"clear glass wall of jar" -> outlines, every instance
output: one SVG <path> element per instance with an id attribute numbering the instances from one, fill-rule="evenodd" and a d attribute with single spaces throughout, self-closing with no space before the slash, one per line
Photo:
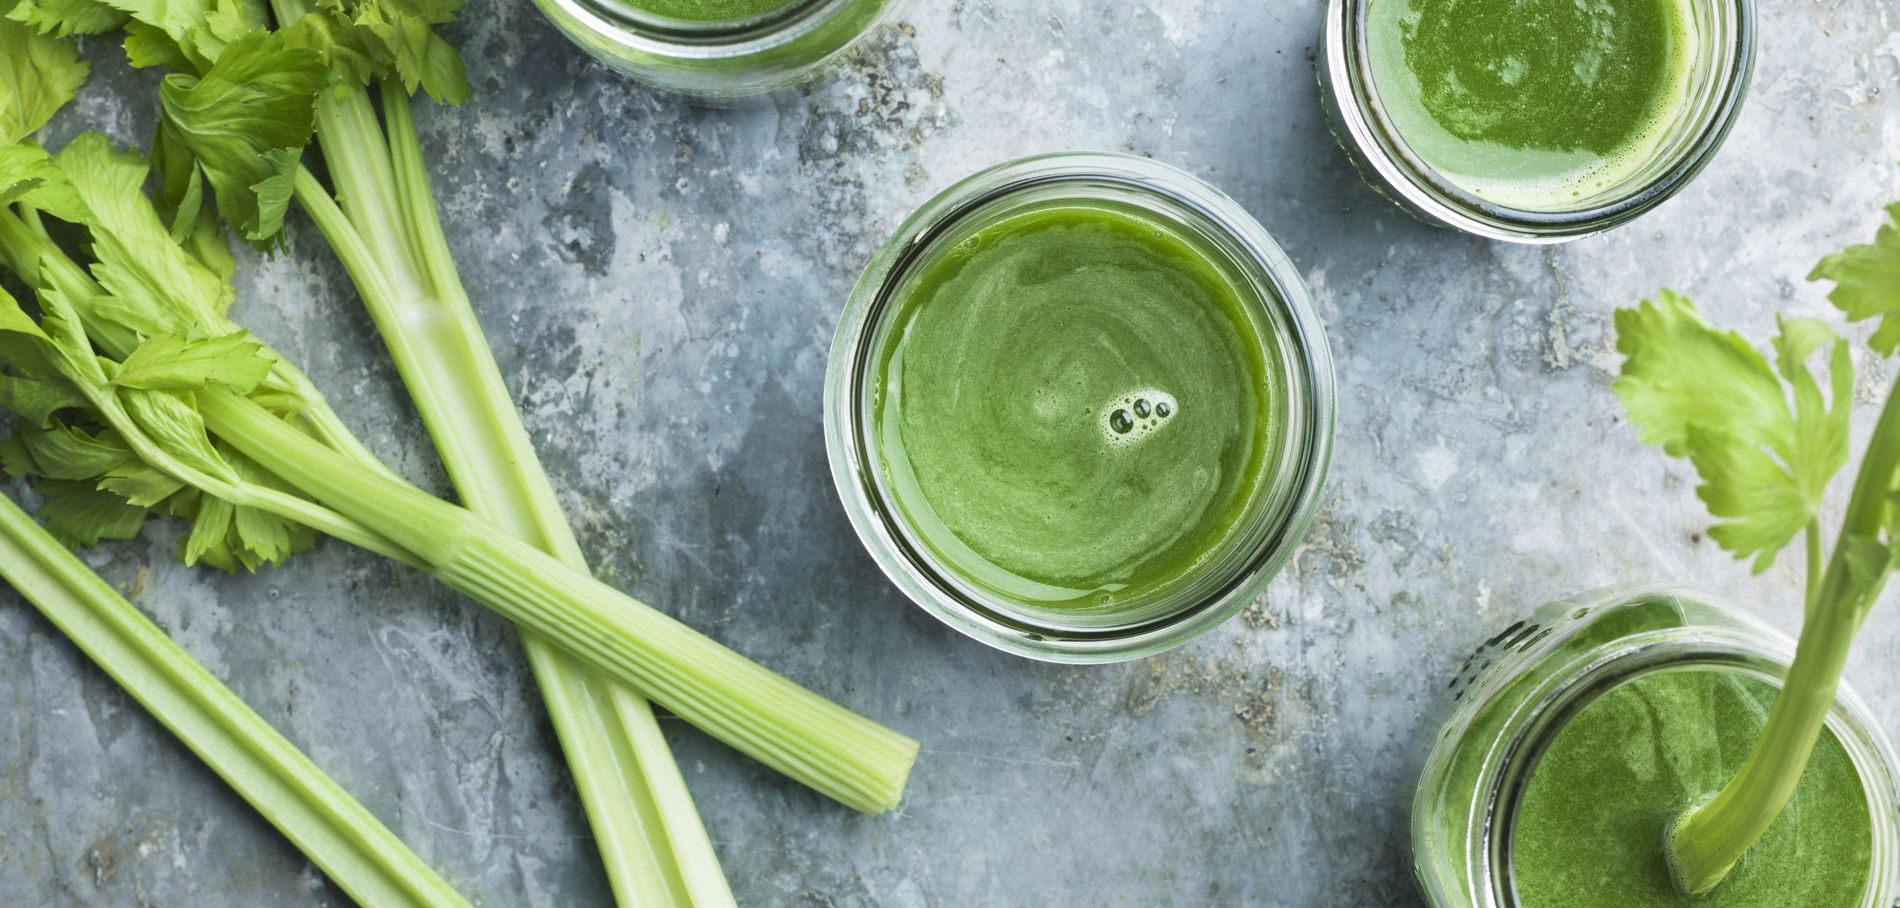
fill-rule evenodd
<path id="1" fill-rule="evenodd" d="M 906 0 L 787 0 L 782 6 L 759 15 L 736 20 L 704 22 L 667 19 L 647 13 L 621 0 L 534 0 L 559 31 L 608 66 L 655 87 L 715 102 L 758 96 L 810 82 L 848 51 L 889 23 Z"/>
<path id="2" fill-rule="evenodd" d="M 1671 670 L 1720 670 L 1778 686 L 1794 654 L 1792 641 L 1710 598 L 1690 591 L 1658 586 L 1629 586 L 1596 591 L 1546 605 L 1482 644 L 1451 682 L 1440 710 L 1426 724 L 1433 731 L 1410 815 L 1411 845 L 1416 878 L 1427 903 L 1438 908 L 1514 908 L 1520 904 L 1511 861 L 1516 815 L 1537 763 L 1569 720 L 1596 698 L 1632 680 Z M 1869 802 L 1872 858 L 1862 908 L 1891 906 L 1900 890 L 1900 815 L 1896 806 L 1896 766 L 1893 752 L 1859 699 L 1843 684 L 1826 726 L 1848 755 Z M 1657 848 L 1660 855 L 1664 829 L 1657 828 Z"/>
<path id="3" fill-rule="evenodd" d="M 844 312 L 832 347 L 825 391 L 826 440 L 835 482 L 857 533 L 886 575 L 917 604 L 958 631 L 996 648 L 1049 662 L 1106 662 L 1136 658 L 1183 644 L 1235 614 L 1260 592 L 1292 552 L 1313 517 L 1330 458 L 1335 407 L 1332 360 L 1312 300 L 1298 272 L 1262 227 L 1233 200 L 1189 174 L 1145 158 L 1105 153 L 1062 153 L 1022 159 L 979 172 L 936 196 L 904 222 L 868 265 Z M 1269 381 L 1284 407 L 1266 453 L 1272 468 L 1241 524 L 1188 579 L 1157 599 L 1093 608 L 1049 608 L 1014 600 L 958 575 L 921 537 L 899 505 L 876 441 L 880 357 L 892 335 L 894 298 L 907 281 L 987 226 L 1022 211 L 1068 202 L 1136 211 L 1183 237 L 1250 296 L 1262 328 Z"/>
<path id="4" fill-rule="evenodd" d="M 1493 239 L 1532 244 L 1562 242 L 1598 233 L 1631 221 L 1676 194 L 1712 159 L 1739 115 L 1753 68 L 1756 20 L 1753 0 L 1688 0 L 1696 40 L 1688 77 L 1687 96 L 1677 107 L 1671 123 L 1645 159 L 1611 184 L 1546 208 L 1513 207 L 1478 197 L 1440 174 L 1411 147 L 1397 129 L 1375 83 L 1368 41 L 1368 9 L 1375 3 L 1397 0 L 1328 0 L 1316 69 L 1329 127 L 1365 181 L 1404 210 L 1423 221 Z"/>

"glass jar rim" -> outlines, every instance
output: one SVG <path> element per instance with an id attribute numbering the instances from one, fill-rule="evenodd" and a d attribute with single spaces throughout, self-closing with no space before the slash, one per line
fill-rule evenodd
<path id="1" fill-rule="evenodd" d="M 1378 100 L 1366 45 L 1365 22 L 1371 0 L 1329 0 L 1322 31 L 1322 54 L 1317 62 L 1330 110 L 1337 113 L 1343 141 L 1350 141 L 1384 188 L 1398 194 L 1400 204 L 1446 226 L 1490 239 L 1529 244 L 1550 244 L 1583 238 L 1626 223 L 1674 196 L 1711 161 L 1739 117 L 1755 61 L 1756 19 L 1754 0 L 1710 0 L 1711 7 L 1730 15 L 1716 59 L 1718 80 L 1698 110 L 1693 137 L 1678 148 L 1656 176 L 1629 193 L 1578 208 L 1544 210 L 1510 206 L 1484 199 L 1441 177 L 1410 148 L 1387 119 Z"/>
<path id="2" fill-rule="evenodd" d="M 826 440 L 834 481 L 856 533 L 884 573 L 912 601 L 952 628 L 994 648 L 1043 661 L 1082 663 L 1119 661 L 1156 653 L 1188 641 L 1240 611 L 1278 571 L 1313 517 L 1330 459 L 1334 405 L 1333 368 L 1323 329 L 1304 281 L 1266 230 L 1231 198 L 1177 168 L 1145 158 L 1110 152 L 1060 152 L 1012 160 L 968 176 L 921 205 L 874 255 L 854 289 L 837 329 L 828 366 L 824 407 Z M 999 615 L 949 582 L 937 556 L 907 543 L 873 476 L 878 455 L 868 445 L 863 407 L 869 389 L 864 373 L 877 351 L 869 350 L 891 295 L 935 241 L 969 217 L 1015 194 L 1067 184 L 1112 186 L 1190 209 L 1222 234 L 1266 283 L 1263 305 L 1275 307 L 1297 361 L 1284 363 L 1283 372 L 1297 371 L 1298 386 L 1288 392 L 1301 400 L 1285 437 L 1299 467 L 1276 521 L 1261 538 L 1274 542 L 1234 571 L 1231 583 L 1192 605 L 1131 624 L 1063 625 L 1014 612 Z"/>
<path id="3" fill-rule="evenodd" d="M 673 19 L 648 13 L 622 0 L 540 0 L 554 5 L 596 34 L 611 37 L 618 45 L 635 52 L 673 59 L 696 60 L 737 59 L 759 54 L 790 42 L 814 30 L 849 6 L 854 0 L 788 0 L 773 9 L 732 20 L 697 21 Z"/>
<path id="4" fill-rule="evenodd" d="M 1472 828 L 1482 843 L 1468 852 L 1470 878 L 1480 888 L 1471 894 L 1486 908 L 1516 908 L 1518 903 L 1512 880 L 1513 820 L 1537 762 L 1569 720 L 1606 692 L 1657 671 L 1704 669 L 1742 673 L 1780 688 L 1795 653 L 1793 640 L 1715 597 L 1676 586 L 1615 587 L 1603 592 L 1606 601 L 1616 595 L 1675 595 L 1718 607 L 1743 627 L 1688 626 L 1648 630 L 1604 642 L 1579 654 L 1541 680 L 1506 723 L 1495 744 L 1484 756 L 1473 816 L 1481 818 Z M 1867 797 L 1873 822 L 1872 859 L 1889 863 L 1870 867 L 1870 885 L 1864 894 L 1862 908 L 1884 907 L 1891 899 L 1900 867 L 1891 863 L 1900 850 L 1900 827 L 1896 827 L 1897 769 L 1900 763 L 1864 701 L 1843 681 L 1825 725 L 1846 750 Z M 1473 690 L 1469 704 L 1483 702 L 1485 692 Z M 1544 645 L 1553 650 L 1563 642 L 1555 638 Z"/>

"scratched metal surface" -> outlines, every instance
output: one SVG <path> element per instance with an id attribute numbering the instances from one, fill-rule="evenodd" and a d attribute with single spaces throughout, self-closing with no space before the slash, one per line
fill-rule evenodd
<path id="1" fill-rule="evenodd" d="M 1757 579 L 1709 545 L 1689 471 L 1636 444 L 1610 395 L 1609 311 L 1665 284 L 1693 294 L 1713 317 L 1763 341 L 1774 311 L 1831 313 L 1804 273 L 1820 254 L 1871 235 L 1879 205 L 1900 197 L 1900 15 L 1887 0 L 1764 4 L 1755 88 L 1726 150 L 1685 194 L 1626 230 L 1547 251 L 1492 244 L 1411 223 L 1357 181 L 1322 126 L 1311 74 L 1316 5 L 1252 0 L 917 2 L 904 29 L 860 56 L 816 94 L 740 111 L 699 110 L 616 77 L 567 46 L 526 3 L 474 0 L 451 34 L 470 65 L 476 103 L 418 113 L 453 248 L 531 430 L 599 575 L 832 698 L 921 738 L 924 750 L 901 811 L 868 819 L 819 800 L 670 719 L 666 728 L 741 901 L 795 906 L 1407 904 L 1402 821 L 1419 721 L 1464 651 L 1541 600 L 1614 581 L 1678 580 L 1731 596 L 1790 627 L 1798 579 L 1782 566 Z M 1274 231 L 1317 295 L 1340 368 L 1339 442 L 1324 513 L 1286 573 L 1245 616 L 1168 656 L 1109 668 L 1054 668 L 1005 657 L 947 632 L 896 595 L 855 541 L 830 488 L 820 432 L 820 390 L 830 332 L 859 267 L 908 210 L 959 176 L 1011 156 L 1070 147 L 1128 150 L 1180 165 L 1226 189 Z M 482 906 L 603 904 L 605 882 L 511 628 L 413 573 L 332 543 L 255 576 L 229 577 L 172 563 L 177 524 L 153 523 L 142 538 L 89 555 L 95 565 Z M 0 903 L 54 905 L 337 905 L 345 898 L 9 591 L 0 600 Z M 417 482 L 446 493 L 445 478 L 344 277 L 309 223 L 296 218 L 287 255 L 242 261 L 240 318 L 304 365 L 373 447 Z M 97 78 L 52 137 L 96 127 L 130 142 L 150 135 L 153 81 L 96 40 Z M 1900 730 L 1900 614 L 1889 601 L 1870 621 L 1850 673 L 1888 731 Z M 1888 367 L 1860 360 L 1863 433 Z"/>

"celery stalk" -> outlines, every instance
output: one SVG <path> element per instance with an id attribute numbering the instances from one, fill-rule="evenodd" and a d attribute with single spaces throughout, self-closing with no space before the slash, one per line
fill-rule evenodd
<path id="1" fill-rule="evenodd" d="M 385 81 L 383 96 L 390 146 L 382 148 L 383 129 L 364 91 L 348 84 L 334 87 L 317 101 L 317 138 L 343 203 L 339 206 L 306 169 L 297 174 L 296 196 L 329 240 L 351 275 L 432 437 L 464 505 L 579 571 L 589 571 L 488 348 L 447 248 L 426 176 L 406 93 Z M 724 906 L 734 902 L 700 819 L 650 709 L 638 694 L 593 671 L 532 633 L 523 632 L 523 643 L 597 838 L 611 885 L 623 905 Z M 280 19 L 293 19 L 293 0 L 279 4 Z"/>
<path id="2" fill-rule="evenodd" d="M 830 702 L 556 559 L 466 509 L 450 505 L 382 470 L 369 470 L 248 397 L 211 382 L 191 395 L 205 430 L 311 498 L 307 500 L 264 490 L 243 490 L 247 504 L 350 541 L 415 566 L 608 673 L 715 737 L 819 792 L 868 814 L 895 808 L 918 750 L 918 742 Z M 110 297 L 58 247 L 46 247 L 36 259 L 10 253 L 9 261 L 32 263 L 20 277 L 68 301 L 87 328 L 98 317 L 89 307 Z M 111 426 L 137 445 L 143 431 L 116 408 L 114 388 L 97 385 L 99 376 L 68 376 Z M 137 452 L 149 465 L 220 498 L 232 492 L 146 445 Z M 120 362 L 134 352 L 107 333 L 86 339 Z M 18 232 L 2 229 L 11 216 L 0 215 L 0 247 Z M 205 334 L 227 330 L 208 323 Z"/>
<path id="3" fill-rule="evenodd" d="M 655 702 L 762 763 L 852 808 L 872 814 L 895 808 L 919 745 L 914 741 L 831 702 L 729 650 L 675 620 L 566 565 L 492 523 L 401 482 L 351 469 L 347 458 L 319 445 L 263 408 L 229 391 L 209 386 L 197 395 L 199 409 L 214 434 L 321 504 L 381 534 L 422 560 L 431 575 L 638 689 Z"/>
<path id="4" fill-rule="evenodd" d="M 1818 520 L 1828 484 L 1848 462 L 1854 371 L 1848 340 L 1818 319 L 1778 315 L 1773 364 L 1739 335 L 1710 325 L 1687 297 L 1667 290 L 1615 314 L 1617 350 L 1626 356 L 1614 386 L 1642 440 L 1693 463 L 1700 481 L 1696 492 L 1718 520 L 1707 535 L 1738 558 L 1751 557 L 1759 574 L 1800 534 L 1806 559 L 1802 628 L 1794 658 L 1766 724 L 1743 765 L 1710 800 L 1690 807 L 1664 830 L 1665 857 L 1680 891 L 1695 897 L 1715 889 L 1790 803 L 1835 699 L 1853 640 L 1900 560 L 1900 380 L 1891 387 L 1860 464 L 1839 531 L 1825 559 Z M 1866 340 L 1874 353 L 1888 358 L 1900 348 L 1900 203 L 1895 203 L 1871 244 L 1856 244 L 1823 258 L 1807 277 L 1836 283 L 1828 298 L 1851 322 L 1878 317 L 1882 325 Z M 1825 358 L 1824 386 L 1809 360 Z"/>
<path id="5" fill-rule="evenodd" d="M 1667 855 L 1672 875 L 1682 890 L 1695 896 L 1713 890 L 1776 819 L 1791 798 L 1835 700 L 1853 640 L 1884 585 L 1888 567 L 1883 562 L 1876 577 L 1856 576 L 1846 545 L 1835 548 L 1806 611 L 1793 662 L 1766 725 L 1742 768 L 1711 800 L 1683 814 L 1666 834 Z M 1896 381 L 1882 410 L 1855 483 L 1839 538 L 1876 538 L 1889 516 L 1890 498 L 1900 466 L 1900 381 Z M 1810 556 L 1809 573 L 1816 573 L 1818 558 Z"/>
<path id="6" fill-rule="evenodd" d="M 461 897 L 356 800 L 8 498 L 0 494 L 0 575 L 265 817 L 359 904 L 381 908 L 468 906 Z"/>

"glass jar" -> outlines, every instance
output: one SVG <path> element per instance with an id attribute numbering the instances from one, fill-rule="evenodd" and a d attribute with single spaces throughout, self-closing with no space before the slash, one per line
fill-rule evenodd
<path id="1" fill-rule="evenodd" d="M 1179 645 L 1229 618 L 1257 595 L 1290 555 L 1313 517 L 1330 457 L 1335 406 L 1332 362 L 1319 318 L 1300 275 L 1265 230 L 1232 199 L 1178 169 L 1143 158 L 1111 153 L 1061 153 L 1017 160 L 975 174 L 936 196 L 906 220 L 871 260 L 846 306 L 830 354 L 824 403 L 826 442 L 834 479 L 854 529 L 884 572 L 917 604 L 958 631 L 1001 650 L 1052 662 L 1106 662 L 1137 658 Z M 876 441 L 883 357 L 894 340 L 893 323 L 906 282 L 956 251 L 981 229 L 1017 214 L 1070 203 L 1132 211 L 1177 235 L 1236 288 L 1262 342 L 1263 373 L 1280 407 L 1264 451 L 1254 497 L 1221 543 L 1185 573 L 1170 576 L 1166 595 L 1083 607 L 1051 607 L 1007 595 L 959 574 L 924 539 L 902 506 Z"/>
<path id="2" fill-rule="evenodd" d="M 1599 697 L 1631 681 L 1669 671 L 1727 671 L 1778 689 L 1793 656 L 1794 645 L 1784 636 L 1703 595 L 1669 587 L 1629 586 L 1600 590 L 1546 605 L 1483 643 L 1451 682 L 1447 700 L 1426 727 L 1434 729 L 1411 811 L 1411 841 L 1415 875 L 1427 903 L 1438 908 L 1508 908 L 1519 904 L 1513 861 L 1515 823 L 1538 764 L 1569 721 Z M 1893 752 L 1860 700 L 1843 683 L 1825 725 L 1846 754 L 1866 796 L 1871 825 L 1871 863 L 1862 908 L 1893 905 L 1900 866 L 1900 813 L 1896 813 L 1896 765 Z M 1658 825 L 1656 848 L 1660 859 L 1665 824 Z"/>
<path id="3" fill-rule="evenodd" d="M 1549 207 L 1515 207 L 1482 198 L 1458 186 L 1427 163 L 1400 134 L 1376 87 L 1368 42 L 1368 10 L 1372 4 L 1396 0 L 1329 0 L 1321 37 L 1322 52 L 1315 66 L 1330 130 L 1366 182 L 1404 210 L 1423 221 L 1493 239 L 1532 244 L 1556 243 L 1592 235 L 1628 222 L 1676 194 L 1712 159 L 1738 116 L 1753 69 L 1756 21 L 1753 0 L 1689 0 L 1695 47 L 1689 61 L 1686 97 L 1643 159 L 1606 184 Z"/>
<path id="4" fill-rule="evenodd" d="M 704 22 L 666 19 L 635 8 L 630 0 L 534 0 L 558 30 L 609 67 L 655 87 L 716 102 L 766 94 L 806 83 L 894 18 L 904 0 L 789 0 L 769 12 L 736 20 Z"/>

